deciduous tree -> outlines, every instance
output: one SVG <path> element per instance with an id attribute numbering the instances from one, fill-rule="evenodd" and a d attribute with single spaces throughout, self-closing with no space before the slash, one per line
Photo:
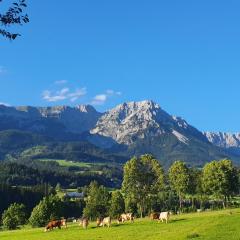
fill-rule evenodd
<path id="1" fill-rule="evenodd" d="M 202 183 L 204 191 L 208 194 L 212 194 L 215 197 L 222 200 L 223 202 L 223 207 L 225 207 L 227 202 L 227 199 L 233 195 L 238 192 L 238 176 L 236 168 L 235 168 L 230 160 L 224 159 L 225 160 L 217 161 L 213 161 L 205 165 L 203 171 L 203 176 Z"/>
<path id="2" fill-rule="evenodd" d="M 163 189 L 164 185 L 164 176 L 163 169 L 157 160 L 151 155 L 143 155 L 138 158 L 134 157 L 124 165 L 124 176 L 122 185 L 122 189 L 126 199 L 128 203 L 132 202 L 137 204 L 141 217 L 147 212 L 146 205 L 147 207 L 150 200 L 161 190 Z"/>
<path id="3" fill-rule="evenodd" d="M 179 204 L 181 210 L 182 208 L 182 204 L 184 195 L 189 191 L 189 185 L 190 177 L 189 170 L 185 163 L 181 161 L 175 161 L 171 166 L 169 170 L 169 178 L 170 184 L 172 189 L 175 190 L 179 198 Z"/>
<path id="4" fill-rule="evenodd" d="M 12 3 L 12 4 L 5 13 L 0 13 L 0 24 L 2 25 L 0 29 L 0 35 L 7 38 L 11 40 L 14 40 L 17 36 L 21 36 L 20 35 L 19 33 L 12 32 L 8 30 L 8 28 L 14 25 L 22 25 L 29 22 L 29 18 L 27 14 L 24 14 L 24 9 L 27 7 L 26 2 L 25 0 L 19 0 L 17 1 Z M 0 0 L 0 4 L 2 4 L 3 0 Z"/>

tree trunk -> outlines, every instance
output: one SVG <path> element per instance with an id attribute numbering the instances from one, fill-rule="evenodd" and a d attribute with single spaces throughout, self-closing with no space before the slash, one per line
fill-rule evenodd
<path id="1" fill-rule="evenodd" d="M 223 208 L 225 209 L 227 204 L 225 203 L 227 203 L 226 196 L 224 196 L 223 203 Z"/>
<path id="2" fill-rule="evenodd" d="M 200 209 L 203 209 L 203 201 L 201 196 L 200 203 Z"/>
<path id="3" fill-rule="evenodd" d="M 179 200 L 180 212 L 182 212 L 182 199 L 180 195 L 179 196 Z"/>
<path id="4" fill-rule="evenodd" d="M 140 205 L 140 217 L 143 218 L 143 207 L 144 206 Z"/>

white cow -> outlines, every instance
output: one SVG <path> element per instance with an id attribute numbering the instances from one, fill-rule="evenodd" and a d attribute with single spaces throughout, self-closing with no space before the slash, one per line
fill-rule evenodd
<path id="1" fill-rule="evenodd" d="M 159 220 L 163 222 L 164 222 L 165 219 L 166 223 L 168 223 L 170 217 L 170 213 L 168 212 L 161 212 L 159 216 Z"/>
<path id="2" fill-rule="evenodd" d="M 99 218 L 97 221 L 97 226 L 101 226 L 104 227 L 105 225 L 109 227 L 111 226 L 111 217 L 106 217 L 101 220 Z"/>
<path id="3" fill-rule="evenodd" d="M 121 215 L 118 219 L 118 223 L 122 222 L 123 224 L 125 221 L 129 221 L 134 222 L 134 218 L 132 213 L 125 213 L 121 214 Z"/>

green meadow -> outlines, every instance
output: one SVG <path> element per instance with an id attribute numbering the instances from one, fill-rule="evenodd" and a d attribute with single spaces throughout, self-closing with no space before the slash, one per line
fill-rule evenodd
<path id="1" fill-rule="evenodd" d="M 83 167 L 90 168 L 91 166 L 91 164 L 90 163 L 80 162 L 69 161 L 60 159 L 59 160 L 53 159 L 40 159 L 40 161 L 47 162 L 52 161 L 57 162 L 60 166 L 67 167 Z"/>
<path id="2" fill-rule="evenodd" d="M 43 228 L 35 228 L 25 227 L 21 230 L 9 231 L 4 231 L 0 232 L 0 240 L 54 240 L 58 239 L 65 240 L 97 240 L 101 239 L 112 240 L 154 240 L 161 239 L 166 240 L 189 239 L 199 239 L 197 240 L 205 239 L 212 240 L 216 239 L 231 240 L 240 240 L 240 209 L 234 209 L 232 210 L 226 210 L 189 214 L 175 215 L 171 216 L 170 221 L 168 224 L 150 220 L 149 218 L 141 219 L 136 219 L 134 223 L 126 223 L 118 225 L 117 223 L 113 222 L 112 226 L 109 228 L 96 227 L 94 222 L 90 224 L 89 228 L 85 230 L 79 227 L 77 223 L 70 223 L 67 229 L 56 229 L 50 232 L 45 233 Z"/>

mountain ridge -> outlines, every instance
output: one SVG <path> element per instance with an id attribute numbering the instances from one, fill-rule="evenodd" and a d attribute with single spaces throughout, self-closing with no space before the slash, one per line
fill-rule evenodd
<path id="1" fill-rule="evenodd" d="M 229 151 L 233 153 L 238 154 L 240 155 L 240 132 L 236 133 L 224 132 L 204 132 L 204 135 L 209 139 L 207 140 L 216 146 L 227 149 Z"/>
<path id="2" fill-rule="evenodd" d="M 14 128 L 29 131 L 44 132 L 45 127 L 44 121 L 49 121 L 50 123 L 57 124 L 59 128 L 63 131 L 75 133 L 81 133 L 89 130 L 95 125 L 97 120 L 103 114 L 96 111 L 95 108 L 89 105 L 79 105 L 75 107 L 65 106 L 42 107 L 22 106 L 12 107 L 0 105 L 0 118 L 7 117 L 6 121 L 7 120 L 14 122 Z M 0 130 L 4 130 L 9 128 L 2 129 L 4 128 L 1 125 L 1 118 L 0 121 Z"/>
<path id="3" fill-rule="evenodd" d="M 95 108 L 89 105 L 81 105 L 74 107 L 65 106 L 43 107 L 38 107 L 24 106 L 14 107 L 0 106 L 0 130 L 14 129 L 31 132 L 50 137 L 56 139 L 53 141 L 86 141 L 101 148 L 122 156 L 125 158 L 146 153 L 150 153 L 156 156 L 164 165 L 168 166 L 175 160 L 182 160 L 191 165 L 201 165 L 208 161 L 215 159 L 226 158 L 235 158 L 238 152 L 231 152 L 227 149 L 212 142 L 210 142 L 208 136 L 189 124 L 182 118 L 171 115 L 161 108 L 160 105 L 150 100 L 143 100 L 145 101 L 123 103 L 103 113 L 98 112 Z"/>

